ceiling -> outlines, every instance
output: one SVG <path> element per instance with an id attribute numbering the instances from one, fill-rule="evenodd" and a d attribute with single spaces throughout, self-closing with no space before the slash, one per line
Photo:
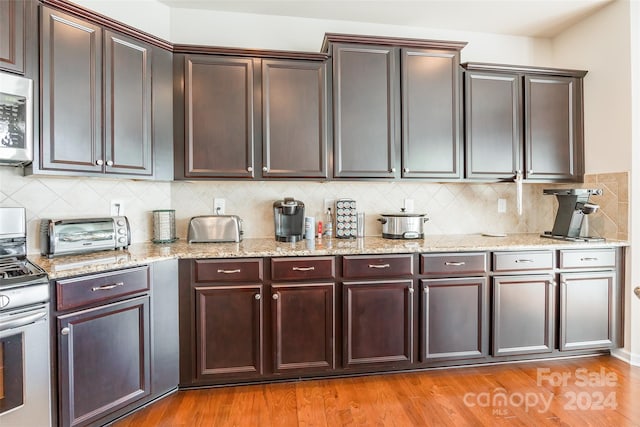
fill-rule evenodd
<path id="1" fill-rule="evenodd" d="M 447 30 L 481 32 L 523 36 L 552 38 L 567 28 L 608 4 L 614 0 L 419 0 L 415 1 L 393 0 L 346 0 L 342 1 L 322 0 L 255 0 L 251 1 L 237 0 L 224 1 L 220 0 L 157 0 L 173 8 L 202 9 L 244 13 L 365 22 L 383 24 L 400 25 Z"/>

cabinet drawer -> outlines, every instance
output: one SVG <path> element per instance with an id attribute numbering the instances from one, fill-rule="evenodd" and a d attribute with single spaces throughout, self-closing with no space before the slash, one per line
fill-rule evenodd
<path id="1" fill-rule="evenodd" d="M 377 277 L 391 277 L 409 275 L 413 275 L 413 256 L 410 253 L 401 255 L 369 256 L 343 256 L 343 277 L 348 278 Z"/>
<path id="2" fill-rule="evenodd" d="M 487 270 L 487 253 L 440 253 L 438 254 L 425 254 L 421 255 L 420 270 L 420 274 L 454 275 L 457 274 L 484 274 Z"/>
<path id="3" fill-rule="evenodd" d="M 565 269 L 576 268 L 615 268 L 616 264 L 616 254 L 615 249 L 611 248 L 609 249 L 587 250 L 561 250 L 559 259 L 560 267 Z"/>
<path id="4" fill-rule="evenodd" d="M 56 280 L 57 309 L 60 311 L 101 302 L 105 303 L 120 297 L 149 290 L 149 277 L 148 266 L 140 267 L 72 278 L 68 279 Z"/>
<path id="5" fill-rule="evenodd" d="M 499 252 L 493 254 L 493 271 L 498 272 L 519 271 L 542 270 L 554 269 L 554 251 L 530 251 L 528 252 Z"/>
<path id="6" fill-rule="evenodd" d="M 335 257 L 303 257 L 301 258 L 273 258 L 271 261 L 271 276 L 273 281 L 282 280 L 302 280 L 325 279 L 332 279 L 335 275 Z"/>
<path id="7" fill-rule="evenodd" d="M 195 276 L 195 282 L 233 282 L 262 281 L 263 273 L 263 267 L 262 259 L 236 259 L 232 260 L 194 260 Z"/>

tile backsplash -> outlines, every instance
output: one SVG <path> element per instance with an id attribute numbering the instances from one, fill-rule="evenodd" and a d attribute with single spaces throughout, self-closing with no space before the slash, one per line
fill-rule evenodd
<path id="1" fill-rule="evenodd" d="M 24 177 L 20 168 L 2 166 L 0 170 L 0 206 L 21 206 L 26 208 L 28 224 L 28 252 L 36 254 L 39 250 L 38 226 L 41 218 L 72 218 L 110 215 L 110 201 L 115 200 L 121 201 L 131 224 L 133 242 L 149 241 L 153 234 L 152 211 L 156 209 L 175 209 L 178 238 L 186 238 L 188 221 L 192 216 L 213 214 L 213 198 L 225 198 L 226 204 L 225 213 L 238 215 L 243 219 L 245 237 L 272 237 L 274 228 L 272 206 L 274 201 L 288 196 L 304 202 L 307 216 L 321 216 L 325 199 L 351 198 L 356 200 L 358 210 L 366 213 L 365 235 L 380 235 L 381 230 L 377 214 L 399 212 L 405 199 L 414 199 L 414 212 L 427 214 L 429 220 L 424 227 L 427 234 L 457 234 L 492 232 L 516 233 L 539 232 L 551 229 L 557 206 L 555 197 L 542 195 L 543 188 L 603 188 L 604 196 L 592 197 L 592 201 L 601 205 L 601 209 L 589 218 L 590 234 L 615 239 L 628 240 L 629 173 L 600 174 L 587 176 L 583 185 L 524 184 L 523 189 L 523 215 L 516 213 L 516 186 L 511 183 L 354 182 L 258 181 L 154 182 L 99 178 L 66 178 L 31 176 Z M 498 213 L 498 198 L 506 199 L 507 213 Z"/>

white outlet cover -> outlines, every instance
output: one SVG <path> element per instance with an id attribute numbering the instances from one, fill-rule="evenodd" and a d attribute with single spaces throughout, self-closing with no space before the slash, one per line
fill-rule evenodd
<path id="1" fill-rule="evenodd" d="M 214 198 L 213 210 L 214 214 L 223 215 L 225 214 L 225 207 L 226 203 L 224 198 Z"/>
<path id="2" fill-rule="evenodd" d="M 121 200 L 111 200 L 110 203 L 110 215 L 113 216 L 124 216 L 125 214 L 124 206 L 124 202 Z"/>
<path id="3" fill-rule="evenodd" d="M 502 198 L 499 198 L 498 201 L 498 213 L 505 213 L 507 208 L 506 199 Z"/>
<path id="4" fill-rule="evenodd" d="M 407 213 L 413 213 L 414 211 L 414 199 L 404 199 L 404 211 Z"/>

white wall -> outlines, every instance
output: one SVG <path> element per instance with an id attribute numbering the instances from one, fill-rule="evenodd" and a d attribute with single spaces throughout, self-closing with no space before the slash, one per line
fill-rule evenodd
<path id="1" fill-rule="evenodd" d="M 554 65 L 567 68 L 584 67 L 589 71 L 584 82 L 585 104 L 585 165 L 587 174 L 631 171 L 629 212 L 637 212 L 640 207 L 640 125 L 640 90 L 638 83 L 640 79 L 639 50 L 640 4 L 636 1 L 617 0 L 554 39 L 552 45 Z M 640 364 L 640 302 L 633 294 L 633 287 L 640 285 L 640 248 L 640 225 L 640 216 L 630 214 L 631 247 L 628 253 L 625 289 L 625 342 L 624 357 L 632 359 L 636 364 Z"/>

